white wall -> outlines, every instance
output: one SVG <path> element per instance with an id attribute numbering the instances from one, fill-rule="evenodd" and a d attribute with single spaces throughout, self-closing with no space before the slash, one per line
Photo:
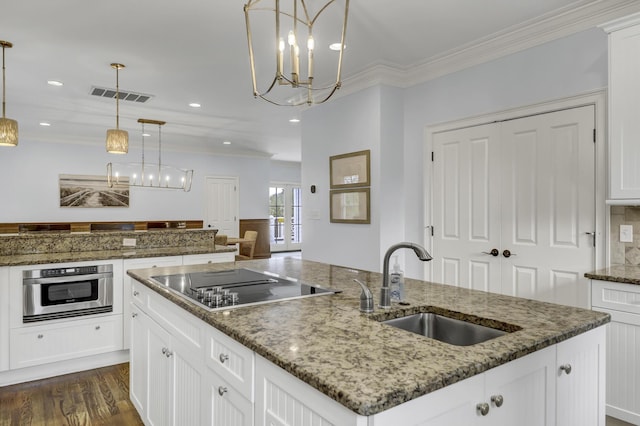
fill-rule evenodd
<path id="1" fill-rule="evenodd" d="M 604 31 L 593 29 L 548 43 L 406 89 L 402 92 L 403 106 L 397 106 L 397 96 L 393 89 L 377 87 L 337 99 L 305 112 L 302 124 L 303 184 L 322 183 L 322 193 L 304 198 L 306 208 L 310 204 L 320 212 L 319 220 L 304 222 L 314 231 L 305 233 L 304 256 L 314 260 L 380 270 L 380 259 L 369 259 L 384 251 L 392 239 L 423 242 L 425 202 L 424 195 L 424 135 L 426 126 L 574 95 L 607 87 L 607 39 Z M 372 180 L 372 217 L 379 221 L 371 226 L 330 224 L 328 220 L 328 156 L 362 149 L 376 150 L 375 162 L 372 155 L 372 167 L 380 163 L 382 170 L 372 170 L 373 175 L 383 174 L 384 182 Z M 422 277 L 423 264 L 410 255 L 405 257 L 406 276 Z M 388 204 L 383 205 L 373 201 L 381 198 L 404 204 L 398 209 L 402 217 L 392 214 Z M 404 129 L 394 127 L 394 110 L 403 111 Z M 402 178 L 386 171 L 388 164 L 403 169 Z M 402 152 L 403 161 L 398 165 L 392 157 Z M 403 224 L 402 235 L 398 236 L 398 221 Z M 367 260 L 363 259 L 361 248 L 366 252 Z M 392 192 L 381 197 L 380 191 Z M 382 153 L 379 163 L 377 155 L 380 149 Z"/>
<path id="2" fill-rule="evenodd" d="M 301 163 L 297 162 L 293 162 L 277 161 L 273 160 L 275 161 L 271 161 L 271 171 L 270 182 L 289 183 L 301 183 Z"/>
<path id="3" fill-rule="evenodd" d="M 130 151 L 126 156 L 118 156 L 106 153 L 103 146 L 60 144 L 33 142 L 23 135 L 17 148 L 0 148 L 0 179 L 4 184 L 0 186 L 0 222 L 73 221 L 171 220 L 178 219 L 202 220 L 204 213 L 203 189 L 205 176 L 238 176 L 240 184 L 240 219 L 268 218 L 268 179 L 273 170 L 269 157 L 218 156 L 203 154 L 194 154 L 163 151 L 163 163 L 194 169 L 194 180 L 191 192 L 131 188 L 130 208 L 90 209 L 59 208 L 58 174 L 86 174 L 93 175 L 106 174 L 106 162 L 135 162 L 140 160 L 140 151 Z"/>

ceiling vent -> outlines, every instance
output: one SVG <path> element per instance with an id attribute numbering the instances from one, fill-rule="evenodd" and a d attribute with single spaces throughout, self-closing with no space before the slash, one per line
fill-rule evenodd
<path id="1" fill-rule="evenodd" d="M 119 90 L 119 100 L 135 102 L 140 103 L 145 103 L 153 97 L 152 95 L 145 94 L 127 91 Z M 116 90 L 111 88 L 97 87 L 93 86 L 90 93 L 91 95 L 113 99 L 115 99 L 116 95 Z"/>

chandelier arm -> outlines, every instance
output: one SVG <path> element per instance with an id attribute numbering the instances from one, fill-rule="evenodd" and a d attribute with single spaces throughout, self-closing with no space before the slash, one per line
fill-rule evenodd
<path id="1" fill-rule="evenodd" d="M 250 25 L 249 14 L 249 7 L 252 3 L 247 3 L 244 7 L 246 26 L 247 37 L 249 53 L 252 81 L 254 98 L 258 92 L 257 89 L 255 66 L 254 55 L 252 43 L 252 38 Z"/>
<path id="2" fill-rule="evenodd" d="M 335 0 L 331 0 L 325 4 L 316 14 L 313 18 L 314 19 L 309 19 L 309 17 L 306 18 L 309 20 L 309 26 L 313 26 L 315 23 L 315 22 L 325 9 L 326 10 L 333 2 L 334 4 Z"/>
<path id="3" fill-rule="evenodd" d="M 341 45 L 339 57 L 338 62 L 338 68 L 337 72 L 336 85 L 341 85 L 341 74 L 343 55 L 345 43 L 347 24 L 347 20 L 349 8 L 349 0 L 345 0 L 345 11 L 343 29 L 341 37 Z"/>

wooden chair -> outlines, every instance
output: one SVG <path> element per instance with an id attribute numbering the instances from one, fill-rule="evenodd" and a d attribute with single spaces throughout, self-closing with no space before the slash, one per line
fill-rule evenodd
<path id="1" fill-rule="evenodd" d="M 243 238 L 244 241 L 239 243 L 238 255 L 234 256 L 236 261 L 241 260 L 248 260 L 253 259 L 255 248 L 258 232 L 256 231 L 246 231 Z"/>

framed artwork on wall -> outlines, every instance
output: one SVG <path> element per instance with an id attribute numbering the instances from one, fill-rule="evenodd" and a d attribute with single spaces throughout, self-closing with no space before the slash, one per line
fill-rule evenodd
<path id="1" fill-rule="evenodd" d="M 335 189 L 359 187 L 365 187 L 370 186 L 370 149 L 361 151 L 338 155 L 330 157 L 330 188 Z"/>
<path id="2" fill-rule="evenodd" d="M 330 223 L 336 223 L 370 224 L 370 188 L 358 188 L 356 189 L 332 190 L 330 193 Z"/>
<path id="3" fill-rule="evenodd" d="M 79 175 L 59 174 L 59 185 L 60 207 L 71 208 L 94 208 L 117 207 L 129 207 L 129 185 L 128 178 L 122 179 L 111 187 L 108 186 L 106 175 Z"/>

